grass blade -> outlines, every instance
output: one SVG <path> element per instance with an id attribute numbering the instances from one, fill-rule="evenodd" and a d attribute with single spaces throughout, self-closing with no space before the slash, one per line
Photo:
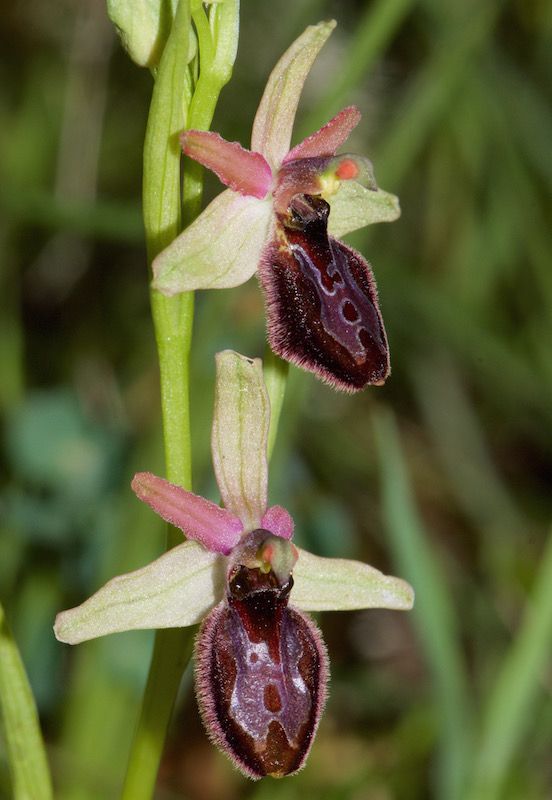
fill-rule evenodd
<path id="1" fill-rule="evenodd" d="M 501 790 L 511 762 L 532 718 L 533 707 L 539 690 L 541 675 L 550 657 L 552 645 L 552 530 L 548 538 L 540 567 L 522 625 L 504 661 L 497 680 L 495 681 L 484 710 L 481 740 L 477 749 L 478 756 L 475 767 L 475 776 L 469 800 L 498 800 L 502 795 Z"/>
<path id="2" fill-rule="evenodd" d="M 401 447 L 395 419 L 391 412 L 379 411 L 374 417 L 374 424 L 383 496 L 383 517 L 399 574 L 411 583 L 415 590 L 416 596 L 413 614 L 428 666 L 433 678 L 435 707 L 439 720 L 441 737 L 437 781 L 437 796 L 445 800 L 454 800 L 460 797 L 468 766 L 471 747 L 471 722 L 470 701 L 454 609 L 445 578 L 417 513 Z"/>
<path id="3" fill-rule="evenodd" d="M 0 606 L 0 703 L 2 711 L 4 733 L 7 747 L 12 778 L 14 800 L 49 800 L 53 797 L 51 780 L 35 702 L 18 649 L 9 629 L 2 606 Z"/>

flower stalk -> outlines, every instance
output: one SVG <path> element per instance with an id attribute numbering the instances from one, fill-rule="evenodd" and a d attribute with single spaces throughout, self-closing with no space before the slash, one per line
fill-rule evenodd
<path id="1" fill-rule="evenodd" d="M 230 77 L 237 49 L 239 0 L 205 3 L 196 0 L 180 0 L 159 61 L 155 35 L 140 38 L 141 52 L 156 74 L 144 149 L 144 220 L 148 256 L 154 275 L 151 304 L 159 358 L 166 478 L 140 471 L 131 483 L 135 493 L 169 524 L 166 553 L 148 565 L 110 581 L 85 602 L 56 616 L 57 639 L 72 644 L 123 630 L 158 628 L 149 675 L 122 794 L 123 800 L 148 800 L 153 794 L 166 733 L 183 670 L 189 662 L 195 624 L 202 622 L 196 646 L 196 695 L 208 734 L 244 774 L 252 778 L 292 774 L 302 767 L 310 749 L 326 697 L 328 658 L 319 630 L 304 612 L 382 607 L 400 610 L 412 608 L 413 592 L 408 584 L 357 561 L 320 558 L 293 545 L 294 522 L 283 506 L 268 506 L 268 460 L 274 445 L 289 367 L 277 356 L 307 368 L 336 387 L 348 391 L 383 382 L 389 371 L 387 346 L 371 269 L 363 257 L 332 236 L 399 215 L 398 200 L 377 188 L 370 162 L 362 156 L 335 155 L 361 117 L 351 105 L 290 151 L 291 130 L 301 89 L 314 60 L 336 24 L 332 21 L 309 27 L 286 51 L 271 74 L 254 121 L 251 151 L 208 131 L 220 91 Z M 195 288 L 231 288 L 251 276 L 257 267 L 266 292 L 271 353 L 265 364 L 229 350 L 216 355 L 217 373 L 211 447 L 222 505 L 192 493 L 189 399 L 189 369 Z M 199 217 L 205 165 L 229 187 Z M 125 44 L 137 54 L 132 24 Z M 179 141 L 188 160 L 181 176 Z M 295 331 L 293 315 L 298 300 L 301 323 Z M 297 334 L 295 352 L 283 344 Z M 270 283 L 272 273 L 282 286 Z"/>

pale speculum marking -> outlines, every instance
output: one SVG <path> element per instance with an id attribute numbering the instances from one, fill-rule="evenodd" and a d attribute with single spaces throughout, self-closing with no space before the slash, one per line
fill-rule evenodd
<path id="1" fill-rule="evenodd" d="M 329 242 L 329 253 L 328 266 L 322 270 L 301 245 L 291 245 L 294 256 L 304 275 L 313 282 L 320 300 L 320 319 L 326 331 L 349 352 L 354 359 L 361 363 L 366 358 L 371 344 L 369 335 L 365 328 L 361 327 L 362 317 L 369 320 L 373 315 L 373 307 L 356 283 L 341 252 Z M 337 266 L 338 261 L 341 266 L 341 271 Z"/>
<path id="2" fill-rule="evenodd" d="M 230 702 L 230 714 L 244 732 L 258 742 L 265 742 L 270 724 L 274 720 L 280 724 L 289 743 L 295 742 L 301 726 L 308 716 L 311 700 L 307 687 L 299 671 L 299 664 L 302 654 L 302 647 L 295 634 L 295 629 L 287 613 L 282 623 L 279 660 L 274 660 L 265 641 L 253 642 L 249 637 L 239 618 L 234 615 L 233 638 L 237 645 L 234 656 L 236 677 Z"/>

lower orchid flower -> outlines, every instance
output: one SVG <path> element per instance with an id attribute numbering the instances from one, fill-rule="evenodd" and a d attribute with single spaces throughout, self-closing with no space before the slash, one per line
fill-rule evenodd
<path id="1" fill-rule="evenodd" d="M 131 484 L 136 494 L 162 517 L 182 530 L 189 539 L 142 569 L 114 578 L 80 606 L 58 614 L 55 626 L 56 638 L 70 644 L 129 629 L 181 627 L 203 621 L 196 642 L 195 684 L 200 711 L 209 736 L 247 777 L 290 775 L 302 767 L 310 749 L 327 695 L 328 657 L 318 628 L 304 611 L 371 608 L 411 609 L 414 595 L 410 585 L 359 562 L 317 557 L 292 545 L 293 520 L 281 506 L 267 507 L 267 440 L 271 411 L 260 362 L 227 350 L 217 355 L 217 377 L 212 442 L 213 462 L 224 508 L 151 474 L 138 473 Z"/>
<path id="2" fill-rule="evenodd" d="M 318 131 L 290 150 L 291 133 L 301 90 L 315 58 L 336 24 L 332 21 L 308 27 L 279 60 L 269 79 L 254 121 L 251 151 L 225 140 L 216 133 L 196 130 L 185 130 L 180 137 L 184 153 L 213 171 L 227 187 L 181 235 L 153 261 L 154 287 L 167 295 L 190 290 L 234 287 L 248 280 L 257 270 L 266 299 L 269 344 L 283 358 L 309 370 L 336 388 L 352 392 L 371 384 L 382 385 L 389 373 L 389 353 L 372 270 L 361 254 L 335 238 L 372 223 L 397 219 L 400 212 L 397 198 L 377 188 L 371 163 L 361 156 L 336 154 L 360 120 L 360 113 L 354 105 L 343 110 Z"/>

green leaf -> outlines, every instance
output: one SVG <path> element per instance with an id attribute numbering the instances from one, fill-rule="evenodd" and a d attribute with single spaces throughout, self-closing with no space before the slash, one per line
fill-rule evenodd
<path id="1" fill-rule="evenodd" d="M 14 800 L 50 800 L 53 796 L 49 770 L 39 724 L 38 714 L 33 696 L 21 658 L 6 621 L 3 609 L 0 605 L 0 703 L 2 711 L 3 725 L 12 777 Z"/>
<path id="2" fill-rule="evenodd" d="M 482 728 L 476 756 L 472 767 L 473 785 L 466 796 L 471 800 L 497 800 L 504 796 L 504 787 L 511 762 L 520 751 L 519 747 L 534 721 L 538 696 L 546 692 L 542 679 L 550 660 L 552 644 L 552 530 L 548 537 L 537 574 L 531 596 L 528 600 L 521 625 L 499 670 L 495 673 L 492 687 L 485 697 L 482 718 Z"/>
<path id="3" fill-rule="evenodd" d="M 306 551 L 299 549 L 299 557 L 293 572 L 294 583 L 289 602 L 304 610 L 311 611 L 338 610 L 349 610 L 371 608 L 382 608 L 402 610 L 412 609 L 414 598 L 413 588 L 401 579 L 385 575 L 376 569 L 366 564 L 351 560 L 318 557 Z"/>

